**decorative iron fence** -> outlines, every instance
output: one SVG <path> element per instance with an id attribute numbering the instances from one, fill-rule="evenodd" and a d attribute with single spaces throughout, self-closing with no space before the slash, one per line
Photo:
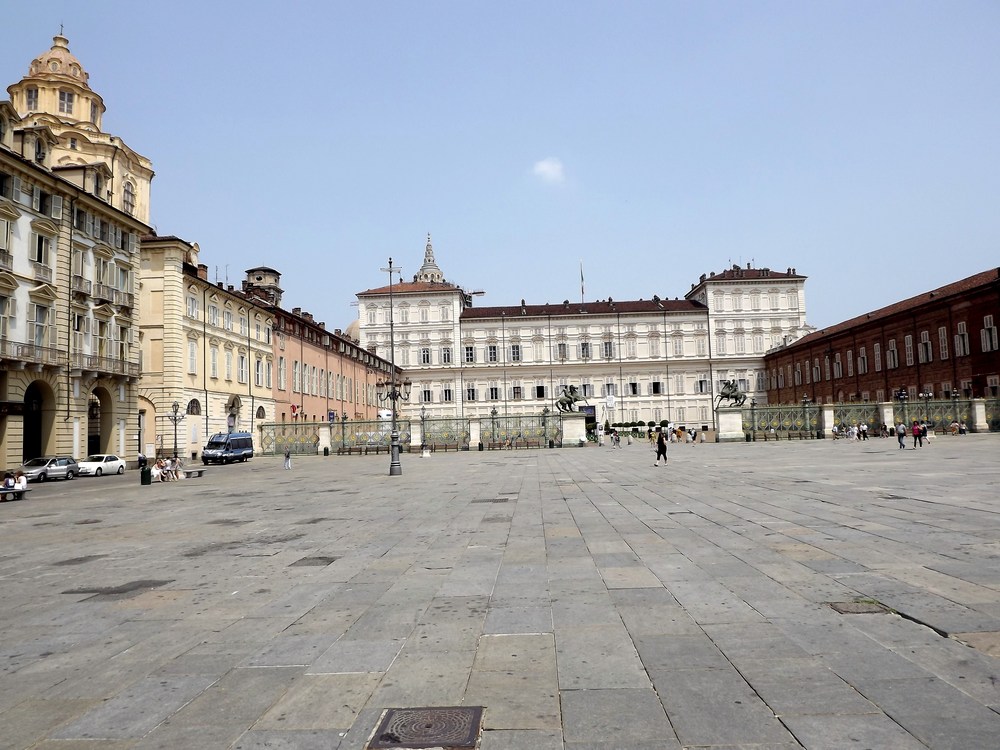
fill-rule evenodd
<path id="1" fill-rule="evenodd" d="M 316 455 L 319 450 L 319 430 L 323 427 L 322 423 L 307 423 L 285 424 L 269 423 L 261 426 L 261 443 L 256 452 L 263 455 L 282 455 L 286 449 L 293 455 Z"/>
<path id="2" fill-rule="evenodd" d="M 765 432 L 776 431 L 814 431 L 818 429 L 820 411 L 820 407 L 813 405 L 807 408 L 800 405 L 776 405 L 772 406 L 758 406 L 748 409 L 744 407 L 742 411 L 743 427 L 745 431 Z"/>
<path id="3" fill-rule="evenodd" d="M 427 446 L 436 445 L 456 445 L 465 451 L 469 448 L 471 437 L 470 420 L 457 418 L 425 418 L 421 420 L 422 434 L 422 443 Z"/>
<path id="4" fill-rule="evenodd" d="M 877 404 L 869 403 L 846 403 L 834 405 L 833 415 L 834 419 L 834 427 L 856 427 L 864 423 L 868 425 L 868 434 L 877 434 L 881 428 L 880 410 Z"/>
<path id="5" fill-rule="evenodd" d="M 1000 399 L 987 399 L 985 402 L 985 418 L 990 432 L 1000 432 Z"/>
<path id="6" fill-rule="evenodd" d="M 497 443 L 512 445 L 528 441 L 537 442 L 540 447 L 547 447 L 550 442 L 557 447 L 562 447 L 563 428 L 562 419 L 557 416 L 549 415 L 493 415 L 479 419 L 481 440 L 484 444 Z"/>
<path id="7" fill-rule="evenodd" d="M 345 448 L 358 447 L 388 447 L 391 443 L 391 423 L 387 421 L 371 420 L 357 420 L 353 421 L 344 421 L 330 426 L 334 451 L 339 447 Z M 409 420 L 397 419 L 396 424 L 399 435 L 400 444 L 406 451 L 411 441 L 411 429 Z"/>
<path id="8" fill-rule="evenodd" d="M 893 418 L 895 423 L 912 424 L 913 420 L 925 422 L 932 427 L 942 426 L 946 427 L 954 422 L 968 422 L 971 416 L 971 402 L 967 400 L 940 399 L 942 400 L 916 400 L 902 404 L 896 402 L 893 407 Z"/>

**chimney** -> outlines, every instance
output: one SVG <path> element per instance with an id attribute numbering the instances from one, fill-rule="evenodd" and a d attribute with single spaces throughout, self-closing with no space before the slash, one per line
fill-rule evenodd
<path id="1" fill-rule="evenodd" d="M 208 281 L 208 266 L 205 264 L 199 264 L 197 268 L 197 279 Z"/>
<path id="2" fill-rule="evenodd" d="M 301 308 L 299 307 L 293 307 L 291 313 L 295 316 L 301 316 Z"/>

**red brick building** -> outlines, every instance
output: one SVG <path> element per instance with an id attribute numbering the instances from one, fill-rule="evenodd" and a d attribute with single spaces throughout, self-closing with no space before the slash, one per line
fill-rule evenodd
<path id="1" fill-rule="evenodd" d="M 906 390 L 910 399 L 929 393 L 936 399 L 949 398 L 955 393 L 962 398 L 994 398 L 1000 395 L 1000 345 L 997 326 L 1000 319 L 1000 268 L 996 268 L 809 334 L 765 355 L 768 404 L 799 403 L 805 395 L 813 403 L 890 402 L 901 388 Z"/>

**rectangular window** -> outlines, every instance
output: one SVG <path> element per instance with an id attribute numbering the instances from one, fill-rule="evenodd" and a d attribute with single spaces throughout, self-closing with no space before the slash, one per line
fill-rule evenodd
<path id="1" fill-rule="evenodd" d="M 452 363 L 452 351 L 450 347 L 443 347 L 441 350 L 441 363 L 449 365 Z"/>
<path id="2" fill-rule="evenodd" d="M 662 395 L 662 383 L 659 381 L 652 381 L 650 387 L 650 391 L 651 395 Z"/>
<path id="3" fill-rule="evenodd" d="M 848 350 L 846 358 L 847 369 L 847 373 L 848 377 L 853 377 L 854 373 L 854 363 L 853 350 Z"/>
<path id="4" fill-rule="evenodd" d="M 603 351 L 603 357 L 609 359 L 614 358 L 614 348 L 613 341 L 605 341 L 602 343 Z"/>
<path id="5" fill-rule="evenodd" d="M 33 111 L 37 110 L 38 104 L 38 88 L 32 87 L 25 90 L 26 98 L 26 107 L 28 111 Z"/>
<path id="6" fill-rule="evenodd" d="M 466 389 L 466 401 L 476 401 L 476 390 L 474 386 L 468 386 Z"/>
<path id="7" fill-rule="evenodd" d="M 1000 342 L 998 342 L 998 331 L 994 321 L 994 315 L 986 315 L 984 318 L 983 328 L 981 331 L 981 338 L 982 350 L 984 353 L 994 351 L 1000 348 Z"/>
<path id="8" fill-rule="evenodd" d="M 604 390 L 603 395 L 607 396 L 611 395 L 612 396 L 616 395 L 615 383 L 612 381 L 607 381 L 604 385 Z"/>
<path id="9" fill-rule="evenodd" d="M 939 356 L 941 360 L 945 360 L 949 358 L 948 333 L 946 327 L 941 327 L 938 329 L 939 339 Z"/>
<path id="10" fill-rule="evenodd" d="M 660 345 L 659 338 L 655 337 L 649 338 L 649 354 L 650 358 L 660 358 Z"/>
<path id="11" fill-rule="evenodd" d="M 535 385 L 535 395 L 536 399 L 545 399 L 545 385 Z"/>
<path id="12" fill-rule="evenodd" d="M 726 354 L 726 338 L 723 334 L 717 337 L 716 348 L 716 354 L 722 355 Z"/>
<path id="13" fill-rule="evenodd" d="M 898 352 L 896 348 L 896 343 L 894 339 L 888 342 L 886 350 L 886 369 L 894 369 L 898 368 L 899 364 Z"/>
<path id="14" fill-rule="evenodd" d="M 239 332 L 242 338 L 248 335 L 249 330 L 247 317 L 243 315 L 240 315 L 239 320 Z"/>
<path id="15" fill-rule="evenodd" d="M 423 388 L 421 392 L 421 403 L 432 403 L 432 392 L 430 388 Z M 426 312 L 422 307 L 422 313 Z"/>
<path id="16" fill-rule="evenodd" d="M 213 378 L 218 378 L 218 355 L 219 351 L 216 347 L 212 347 L 210 351 L 210 376 Z"/>
<path id="17" fill-rule="evenodd" d="M 874 367 L 875 372 L 881 372 L 882 367 L 881 343 L 874 343 L 873 345 Z"/>
<path id="18" fill-rule="evenodd" d="M 957 322 L 957 331 L 954 338 L 955 357 L 959 357 L 968 356 L 970 352 L 969 339 L 965 322 Z"/>
<path id="19" fill-rule="evenodd" d="M 488 389 L 488 399 L 492 401 L 500 400 L 500 391 L 499 387 L 495 384 L 491 384 Z"/>
<path id="20" fill-rule="evenodd" d="M 487 347 L 487 361 L 493 363 L 498 362 L 498 348 L 496 344 L 488 344 Z"/>
<path id="21" fill-rule="evenodd" d="M 521 362 L 521 344 L 511 344 L 510 351 L 510 358 L 512 362 Z"/>
<path id="22" fill-rule="evenodd" d="M 833 369 L 833 376 L 838 379 L 843 377 L 841 357 L 840 353 L 836 353 L 834 358 Z"/>
<path id="23" fill-rule="evenodd" d="M 556 350 L 556 357 L 561 360 L 567 359 L 568 355 L 568 348 L 566 342 L 558 342 Z"/>
<path id="24" fill-rule="evenodd" d="M 866 351 L 866 347 L 859 347 L 858 364 L 858 373 L 862 375 L 867 374 L 868 370 L 868 365 Z"/>
<path id="25" fill-rule="evenodd" d="M 475 346 L 464 346 L 464 359 L 465 363 L 475 363 Z"/>
<path id="26" fill-rule="evenodd" d="M 225 310 L 223 313 L 223 326 L 225 330 L 229 331 L 233 331 L 233 314 L 231 310 Z"/>
<path id="27" fill-rule="evenodd" d="M 637 351 L 636 340 L 635 338 L 627 338 L 625 343 L 626 345 L 626 358 L 634 358 L 637 356 L 636 351 Z"/>
<path id="28" fill-rule="evenodd" d="M 453 400 L 453 391 L 451 385 L 447 385 L 443 387 L 442 394 L 442 401 L 450 404 Z"/>
<path id="29" fill-rule="evenodd" d="M 635 396 L 639 395 L 638 382 L 630 381 L 627 385 L 629 395 Z"/>
<path id="30" fill-rule="evenodd" d="M 232 379 L 233 359 L 233 355 L 231 351 L 225 351 L 225 379 L 231 381 Z"/>
<path id="31" fill-rule="evenodd" d="M 59 93 L 59 113 L 73 114 L 74 100 L 74 96 L 73 92 L 61 91 Z"/>
<path id="32" fill-rule="evenodd" d="M 188 317 L 197 319 L 199 307 L 197 298 L 193 296 L 188 296 L 186 304 L 186 313 Z"/>
<path id="33" fill-rule="evenodd" d="M 30 260 L 43 266 L 48 266 L 49 262 L 51 246 L 51 238 L 42 234 L 33 233 L 33 242 L 30 253 Z"/>
<path id="34" fill-rule="evenodd" d="M 933 361 L 932 348 L 929 331 L 923 331 L 920 335 L 920 340 L 918 348 L 918 361 L 921 363 L 929 363 Z"/>
<path id="35" fill-rule="evenodd" d="M 197 341 L 189 341 L 188 354 L 188 374 L 197 374 Z"/>
<path id="36" fill-rule="evenodd" d="M 673 357 L 682 357 L 684 354 L 684 343 L 683 338 L 679 337 L 675 337 L 673 340 Z"/>
<path id="37" fill-rule="evenodd" d="M 255 385 L 259 387 L 263 387 L 263 361 L 258 358 L 255 362 Z"/>
<path id="38" fill-rule="evenodd" d="M 591 344 L 588 342 L 582 342 L 580 345 L 580 358 L 583 360 L 587 360 L 591 358 Z"/>
<path id="39" fill-rule="evenodd" d="M 512 388 L 512 400 L 521 400 L 523 397 L 523 393 L 521 385 L 514 385 Z"/>
<path id="40" fill-rule="evenodd" d="M 431 352 L 430 348 L 420 348 L 420 364 L 425 365 L 431 365 Z"/>
<path id="41" fill-rule="evenodd" d="M 904 342 L 905 362 L 908 367 L 914 365 L 913 336 L 908 334 L 909 335 L 904 336 Z"/>
<path id="42" fill-rule="evenodd" d="M 246 356 L 242 354 L 238 356 L 238 383 L 248 383 L 248 361 Z"/>

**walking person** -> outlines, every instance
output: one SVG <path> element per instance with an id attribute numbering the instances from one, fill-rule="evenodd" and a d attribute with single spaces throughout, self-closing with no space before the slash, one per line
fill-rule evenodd
<path id="1" fill-rule="evenodd" d="M 664 464 L 666 466 L 667 456 L 667 445 L 665 436 L 661 428 L 657 428 L 656 437 L 656 459 L 653 466 L 659 466 L 660 457 L 662 456 Z"/>
<path id="2" fill-rule="evenodd" d="M 291 455 L 290 450 L 287 446 L 284 453 L 284 463 L 283 467 L 286 471 L 291 469 Z"/>
<path id="3" fill-rule="evenodd" d="M 895 433 L 898 440 L 899 449 L 905 449 L 905 441 L 906 431 L 905 427 L 900 420 L 895 427 Z"/>
<path id="4" fill-rule="evenodd" d="M 917 420 L 913 420 L 912 427 L 913 445 L 913 449 L 917 448 L 919 443 L 919 447 L 923 447 L 923 432 L 921 427 Z"/>

